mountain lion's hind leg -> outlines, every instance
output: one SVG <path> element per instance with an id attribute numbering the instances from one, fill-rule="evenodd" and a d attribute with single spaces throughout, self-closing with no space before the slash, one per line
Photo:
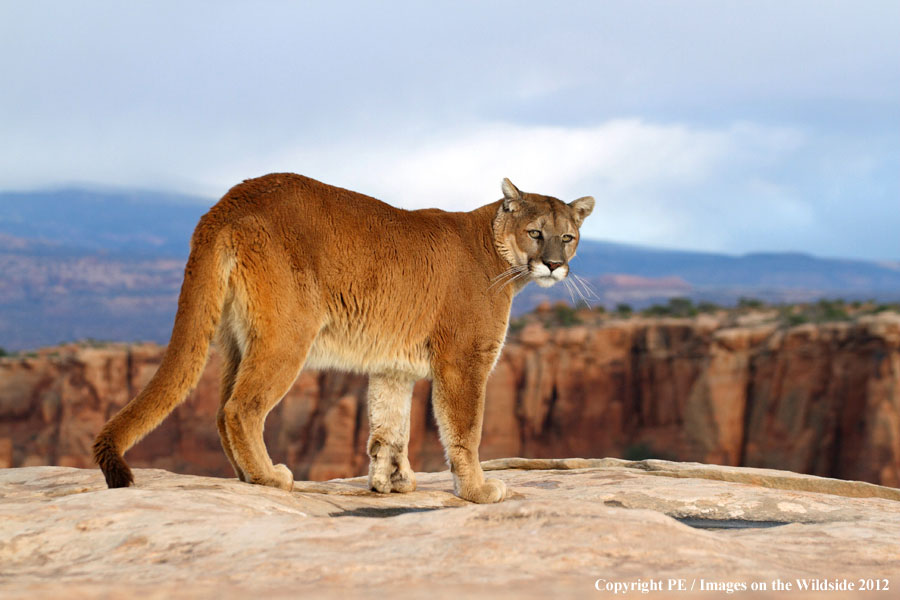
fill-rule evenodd
<path id="1" fill-rule="evenodd" d="M 415 475 L 410 466 L 408 456 L 411 399 L 414 379 L 398 374 L 394 375 L 372 374 L 369 379 L 368 396 L 368 409 L 370 432 L 367 448 L 370 457 L 369 480 L 369 487 L 381 493 L 399 492 L 404 493 L 414 491 L 416 487 Z"/>
<path id="2" fill-rule="evenodd" d="M 289 468 L 282 464 L 274 466 L 264 444 L 263 431 L 266 416 L 290 389 L 305 361 L 309 350 L 319 330 L 321 321 L 315 309 L 314 296 L 309 288 L 299 286 L 291 289 L 290 283 L 297 281 L 288 261 L 278 254 L 277 248 L 263 244 L 260 249 L 254 247 L 238 257 L 235 273 L 235 301 L 239 310 L 231 324 L 242 341 L 242 354 L 231 395 L 223 407 L 225 429 L 235 463 L 246 482 L 292 490 L 293 476 Z M 257 240 L 266 240 L 265 236 L 257 236 Z"/>
<path id="3" fill-rule="evenodd" d="M 217 427 L 223 449 L 239 480 L 247 482 L 247 478 L 235 460 L 232 450 L 232 444 L 228 437 L 224 409 L 227 402 L 231 397 L 241 359 L 240 350 L 232 334 L 225 330 L 220 330 L 218 337 L 218 343 L 222 358 L 221 401 L 216 415 Z"/>
<path id="4" fill-rule="evenodd" d="M 285 335 L 272 334 L 256 337 L 251 343 L 239 367 L 232 395 L 224 407 L 226 430 L 235 462 L 247 482 L 291 490 L 293 486 L 293 474 L 285 464 L 273 465 L 265 446 L 263 436 L 264 421 L 268 413 L 283 397 L 291 387 L 303 364 L 315 333 L 313 330 L 305 338 L 285 340 Z"/>

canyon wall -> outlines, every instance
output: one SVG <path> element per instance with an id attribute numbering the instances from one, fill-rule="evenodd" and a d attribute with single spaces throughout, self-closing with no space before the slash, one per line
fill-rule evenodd
<path id="1" fill-rule="evenodd" d="M 618 320 L 553 329 L 535 319 L 510 336 L 488 385 L 481 457 L 655 457 L 739 466 L 768 467 L 900 487 L 900 316 L 891 313 L 845 322 L 783 328 L 771 323 L 728 328 L 715 318 Z M 103 423 L 141 389 L 159 365 L 163 349 L 153 344 L 49 347 L 31 356 L 0 358 L 0 467 L 48 465 L 91 467 L 90 445 Z M 366 377 L 339 373 L 303 371 L 283 401 L 268 415 L 265 436 L 273 461 L 289 464 L 297 479 L 320 480 L 366 473 Z M 162 468 L 177 472 L 232 477 L 233 473 L 219 445 L 215 419 L 218 401 L 220 358 L 213 352 L 198 387 L 160 427 L 127 453 L 132 466 Z M 429 402 L 430 384 L 424 380 L 415 386 L 409 452 L 414 469 L 424 471 L 446 468 Z"/>

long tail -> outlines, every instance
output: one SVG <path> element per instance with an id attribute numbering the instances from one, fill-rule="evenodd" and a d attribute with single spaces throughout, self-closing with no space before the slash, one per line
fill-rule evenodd
<path id="1" fill-rule="evenodd" d="M 192 248 L 186 267 L 171 339 L 158 369 L 146 387 L 106 424 L 98 435 L 93 446 L 93 456 L 103 473 L 110 488 L 127 487 L 133 483 L 133 475 L 122 454 L 159 425 L 186 397 L 199 380 L 206 362 L 210 343 L 222 313 L 231 268 L 224 251 L 219 245 L 219 236 L 202 219 L 193 236 Z"/>

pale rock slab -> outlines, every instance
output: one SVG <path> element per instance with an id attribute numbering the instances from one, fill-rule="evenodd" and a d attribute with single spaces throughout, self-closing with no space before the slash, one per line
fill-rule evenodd
<path id="1" fill-rule="evenodd" d="M 485 468 L 508 484 L 512 497 L 497 505 L 473 505 L 453 496 L 449 472 L 418 474 L 419 488 L 415 493 L 382 495 L 367 491 L 365 478 L 297 483 L 292 493 L 222 479 L 175 474 L 155 469 L 136 469 L 136 488 L 106 490 L 100 471 L 60 467 L 35 467 L 0 470 L 0 598 L 187 598 L 200 597 L 433 598 L 488 597 L 494 598 L 599 597 L 593 583 L 599 578 L 618 581 L 664 580 L 752 582 L 804 578 L 883 578 L 900 591 L 900 492 L 889 488 L 768 470 L 653 461 L 630 462 L 617 459 L 503 460 L 485 462 Z M 713 595 L 660 592 L 642 598 L 708 598 Z M 745 594 L 739 597 L 816 598 L 819 594 Z M 728 523 L 745 526 L 737 529 L 704 528 Z"/>

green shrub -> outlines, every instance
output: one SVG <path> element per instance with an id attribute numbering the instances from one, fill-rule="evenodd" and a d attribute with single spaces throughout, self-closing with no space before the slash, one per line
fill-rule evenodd
<path id="1" fill-rule="evenodd" d="M 515 333 L 523 329 L 526 324 L 526 320 L 523 318 L 518 318 L 510 321 L 508 327 L 509 331 Z"/>
<path id="2" fill-rule="evenodd" d="M 555 323 L 558 325 L 566 327 L 582 323 L 581 319 L 577 316 L 576 309 L 564 303 L 560 302 L 553 306 L 553 312 Z"/>
<path id="3" fill-rule="evenodd" d="M 801 313 L 789 313 L 786 317 L 786 321 L 789 326 L 794 326 L 803 324 L 809 322 L 809 318 L 805 314 Z"/>
<path id="4" fill-rule="evenodd" d="M 749 309 L 761 309 L 765 307 L 765 303 L 761 300 L 753 298 L 745 297 L 740 297 L 737 304 L 738 308 Z"/>
<path id="5" fill-rule="evenodd" d="M 699 313 L 689 298 L 680 297 L 670 298 L 668 305 L 669 311 L 672 316 L 679 317 L 690 317 L 695 316 Z"/>
<path id="6" fill-rule="evenodd" d="M 643 315 L 651 317 L 659 317 L 670 316 L 671 314 L 670 308 L 666 305 L 655 304 L 647 308 L 642 311 Z"/>
<path id="7" fill-rule="evenodd" d="M 816 310 L 818 321 L 837 321 L 848 320 L 849 316 L 845 308 L 845 304 L 843 300 L 830 300 L 822 299 L 817 303 Z"/>
<path id="8" fill-rule="evenodd" d="M 720 306 L 714 303 L 705 301 L 698 303 L 697 308 L 698 313 L 712 313 L 717 312 L 722 309 Z"/>

